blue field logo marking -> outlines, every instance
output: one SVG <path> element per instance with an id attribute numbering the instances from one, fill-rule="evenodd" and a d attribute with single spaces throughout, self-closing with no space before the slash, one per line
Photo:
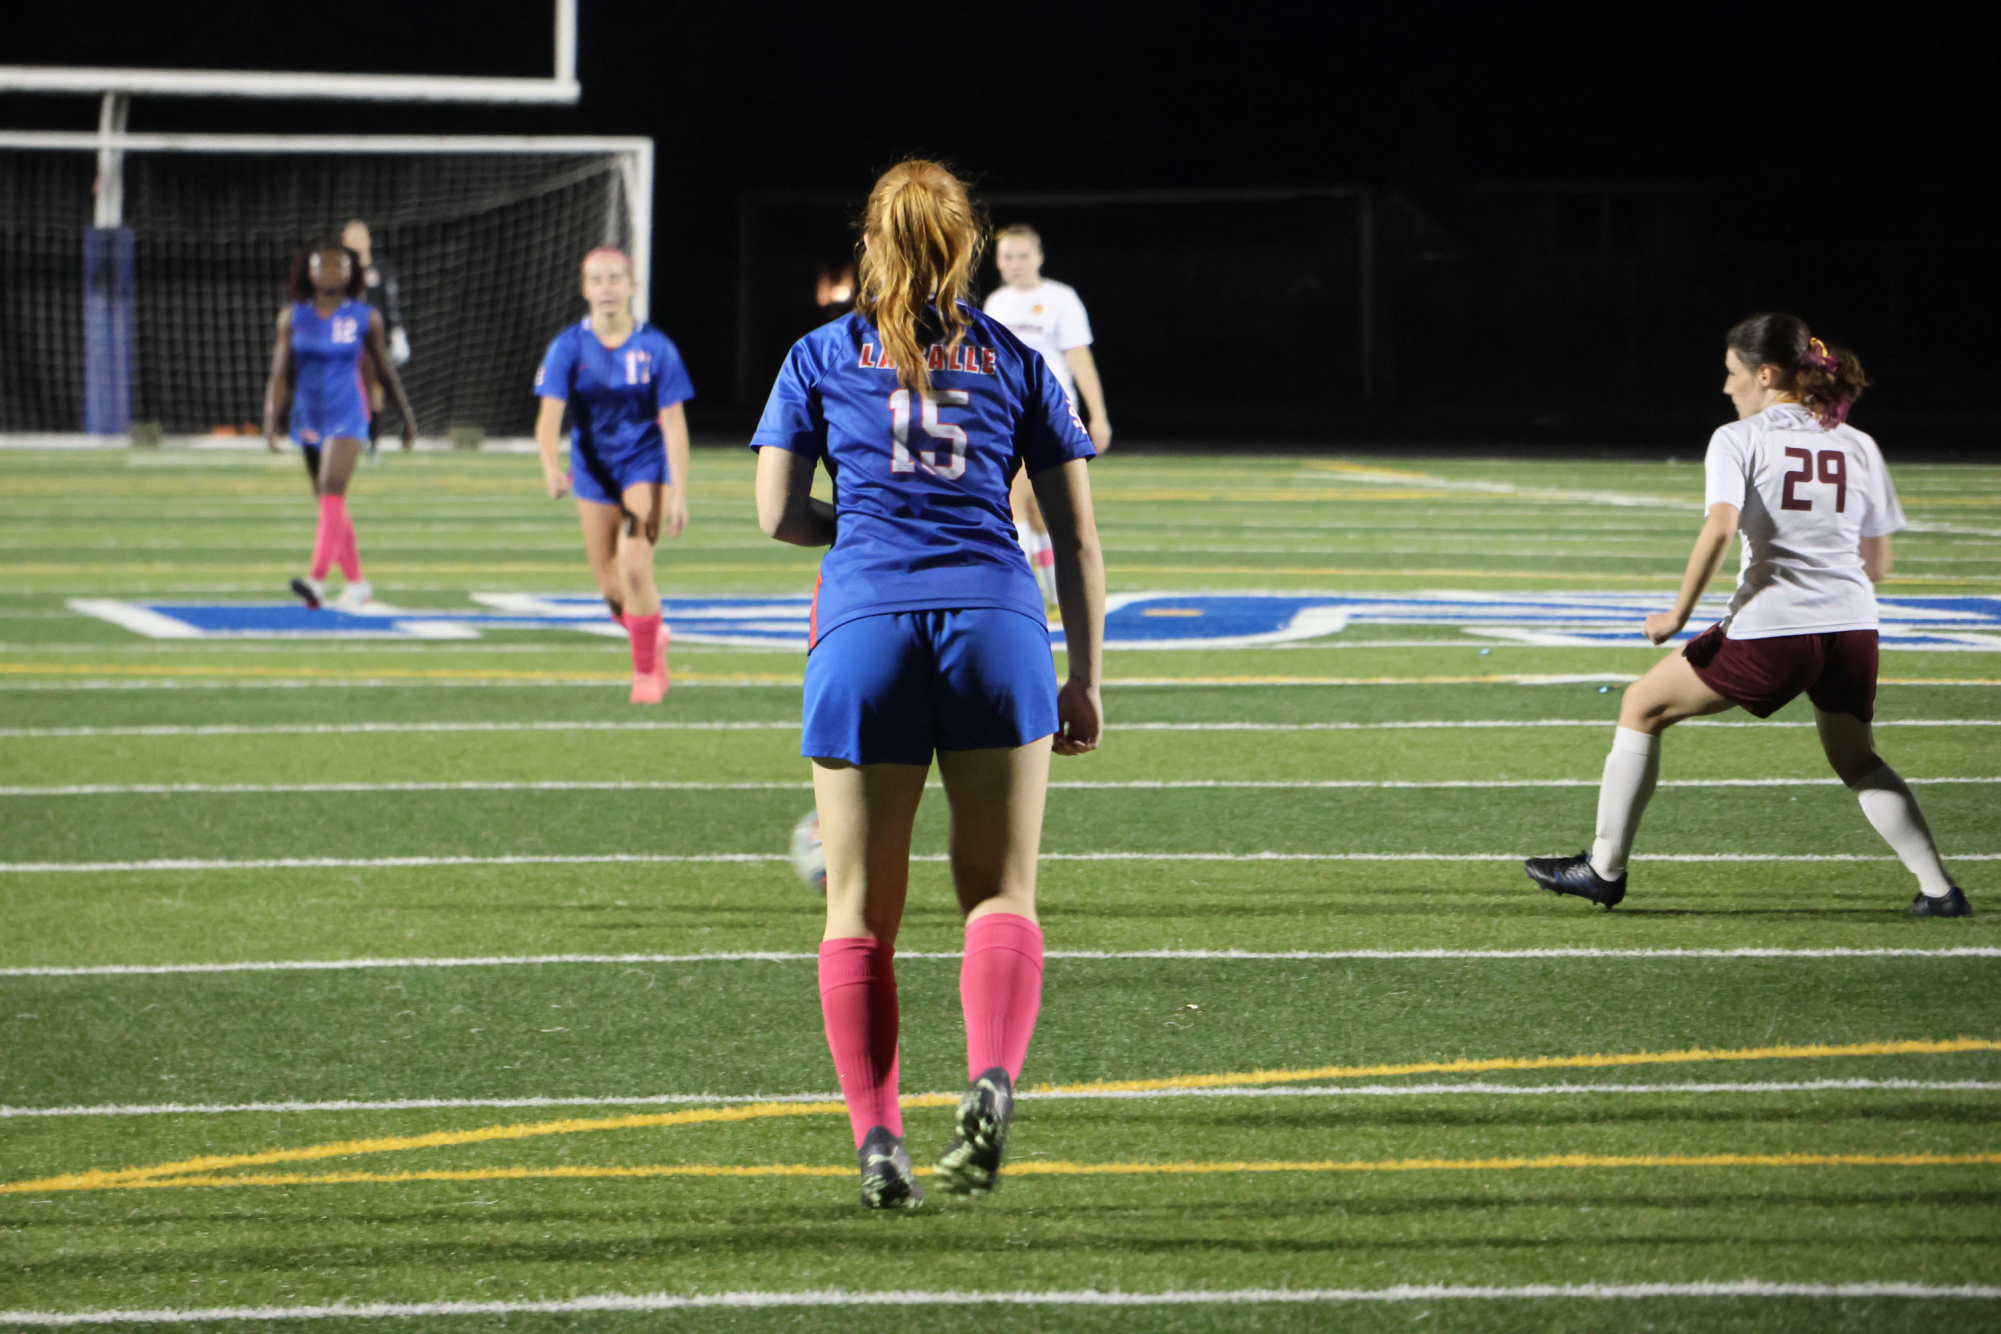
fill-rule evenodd
<path id="1" fill-rule="evenodd" d="M 1640 647 L 1642 618 L 1665 605 L 1664 597 L 1642 594 L 1444 593 L 1380 594 L 1154 592 L 1116 595 L 1108 601 L 1107 644 L 1115 648 L 1202 649 L 1254 648 L 1324 639 L 1363 627 L 1456 626 L 1471 639 L 1555 647 Z M 72 599 L 69 606 L 154 639 L 473 640 L 493 631 L 554 631 L 624 638 L 600 599 L 585 594 L 473 594 L 471 608 L 410 610 L 373 603 L 360 609 L 307 610 L 298 604 L 204 603 Z M 678 642 L 804 650 L 811 600 L 801 597 L 663 598 L 663 612 Z M 2001 597 L 1887 597 L 1880 599 L 1884 647 L 2001 651 Z M 1681 643 L 1722 615 L 1728 604 L 1721 598 L 1704 601 Z"/>

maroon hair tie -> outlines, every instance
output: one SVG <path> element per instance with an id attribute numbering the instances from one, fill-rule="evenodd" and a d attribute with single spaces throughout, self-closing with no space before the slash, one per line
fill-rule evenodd
<path id="1" fill-rule="evenodd" d="M 1801 358 L 1801 363 L 1831 374 L 1838 371 L 1840 364 L 1839 360 L 1818 337 L 1809 338 L 1809 348 Z"/>

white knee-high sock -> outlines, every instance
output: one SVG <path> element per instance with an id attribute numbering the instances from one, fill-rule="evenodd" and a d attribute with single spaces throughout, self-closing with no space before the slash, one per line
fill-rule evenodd
<path id="1" fill-rule="evenodd" d="M 1939 897 L 1948 893 L 1952 884 L 1939 856 L 1930 831 L 1912 792 L 1898 774 L 1886 764 L 1856 782 L 1852 787 L 1867 819 L 1919 881 L 1921 890 L 1926 896 Z"/>
<path id="2" fill-rule="evenodd" d="M 1615 880 L 1625 872 L 1626 864 L 1642 815 L 1654 789 L 1659 771 L 1660 738 L 1649 733 L 1618 727 L 1604 766 L 1597 814 L 1596 835 L 1590 859 L 1591 868 L 1603 879 Z"/>

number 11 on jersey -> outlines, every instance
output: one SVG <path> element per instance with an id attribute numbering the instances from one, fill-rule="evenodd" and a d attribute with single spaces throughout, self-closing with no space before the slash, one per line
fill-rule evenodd
<path id="1" fill-rule="evenodd" d="M 941 465 L 936 448 L 920 449 L 913 460 L 908 440 L 911 421 L 911 390 L 899 387 L 889 398 L 893 432 L 892 473 L 915 473 L 921 463 L 924 469 L 944 480 L 954 480 L 964 475 L 967 465 L 966 454 L 968 439 L 963 427 L 938 420 L 939 404 L 965 405 L 971 401 L 968 391 L 951 390 L 935 391 L 924 396 L 920 422 L 923 432 L 932 439 L 950 442 L 950 461 Z"/>

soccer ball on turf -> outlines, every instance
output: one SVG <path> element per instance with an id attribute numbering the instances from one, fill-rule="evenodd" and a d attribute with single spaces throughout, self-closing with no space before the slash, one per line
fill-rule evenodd
<path id="1" fill-rule="evenodd" d="M 809 811 L 796 825 L 791 836 L 790 853 L 791 864 L 802 883 L 824 894 L 826 889 L 826 875 L 825 860 L 817 811 Z"/>

